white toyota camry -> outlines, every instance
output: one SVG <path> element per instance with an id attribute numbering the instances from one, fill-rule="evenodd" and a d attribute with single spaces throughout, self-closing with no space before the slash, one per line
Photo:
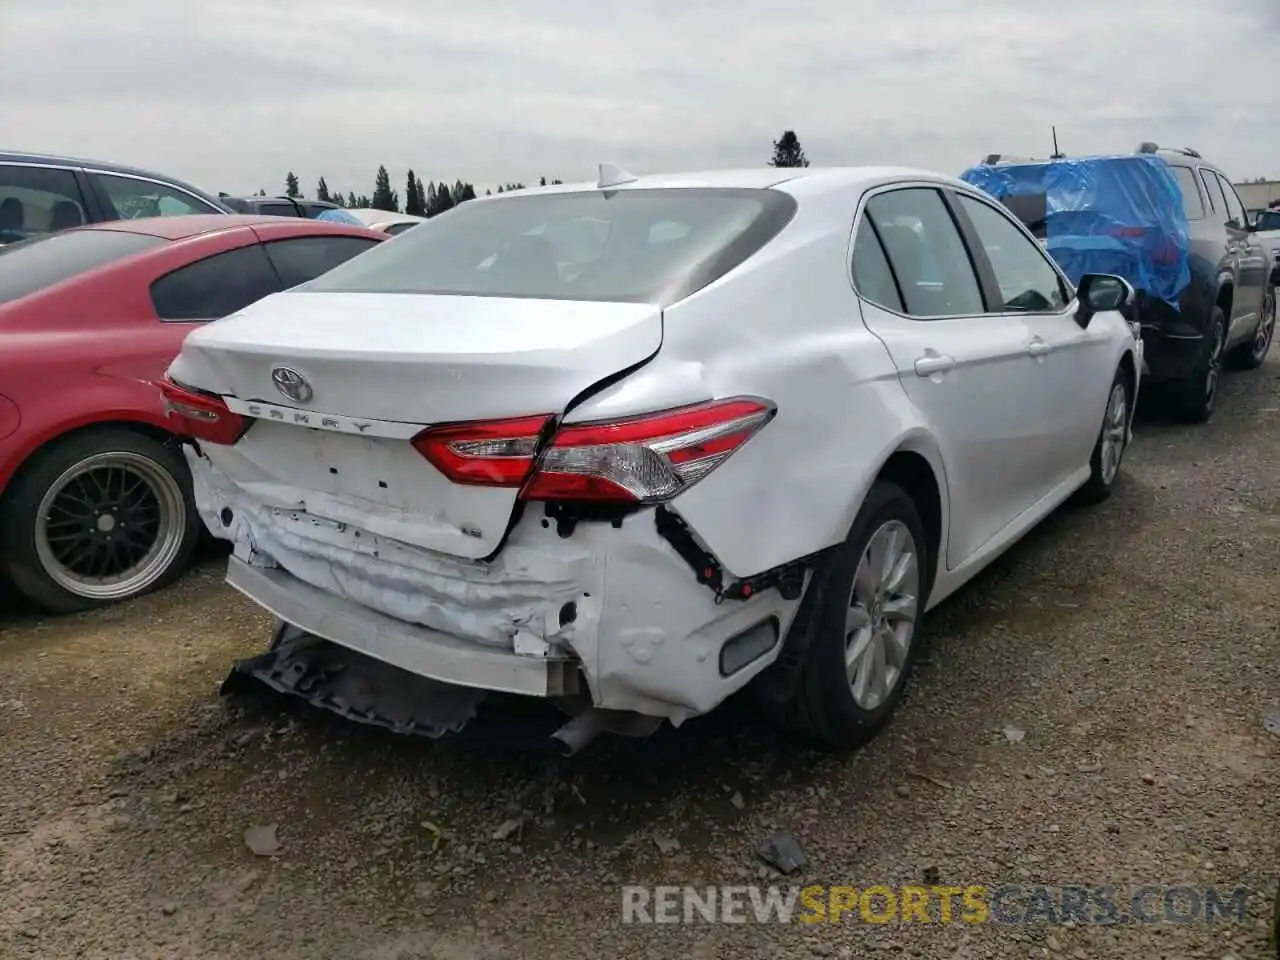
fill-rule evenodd
<path id="1" fill-rule="evenodd" d="M 1133 291 L 1118 277 L 1086 276 L 1074 290 L 1034 238 L 994 200 L 953 178 L 903 168 L 769 169 L 638 178 L 604 164 L 598 180 L 470 201 L 308 283 L 191 333 L 164 384 L 170 419 L 187 444 L 200 511 L 213 533 L 235 543 L 227 580 L 282 621 L 271 650 L 246 668 L 264 680 L 359 719 L 432 735 L 461 728 L 489 690 L 550 698 L 572 718 L 557 735 L 570 752 L 602 729 L 639 734 L 706 712 L 749 683 L 778 719 L 820 742 L 842 748 L 865 742 L 890 716 L 910 675 L 921 618 L 1069 497 L 1098 501 L 1111 491 L 1128 441 L 1142 363 L 1129 312 Z"/>

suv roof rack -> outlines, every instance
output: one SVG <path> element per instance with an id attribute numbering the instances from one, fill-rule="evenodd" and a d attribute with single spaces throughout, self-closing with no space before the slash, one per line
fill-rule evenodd
<path id="1" fill-rule="evenodd" d="M 1154 142 L 1146 141 L 1140 144 L 1136 152 L 1140 154 L 1155 154 L 1161 151 L 1175 153 L 1195 159 L 1203 159 L 1202 155 L 1197 151 L 1189 147 L 1175 148 L 1164 148 Z"/>
<path id="2" fill-rule="evenodd" d="M 1013 163 L 1044 162 L 1039 158 L 1008 155 L 993 153 L 985 156 L 981 163 L 985 165 L 995 165 L 999 163 Z"/>

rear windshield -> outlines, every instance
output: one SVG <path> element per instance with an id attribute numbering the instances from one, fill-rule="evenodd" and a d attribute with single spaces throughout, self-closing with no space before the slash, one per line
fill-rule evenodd
<path id="1" fill-rule="evenodd" d="M 779 191 L 755 189 L 637 189 L 608 192 L 556 193 L 468 202 L 416 226 L 398 239 L 351 260 L 295 290 L 321 292 L 412 293 L 624 302 L 671 303 L 710 283 L 759 250 L 789 222 L 796 208 L 794 199 Z"/>
<path id="2" fill-rule="evenodd" d="M 78 230 L 36 237 L 0 247 L 0 303 L 16 300 L 88 271 L 165 243 L 161 238 L 137 233 L 105 230 Z"/>

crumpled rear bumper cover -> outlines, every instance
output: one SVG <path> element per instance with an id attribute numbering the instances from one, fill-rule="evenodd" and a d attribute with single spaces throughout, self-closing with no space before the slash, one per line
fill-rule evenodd
<path id="1" fill-rule="evenodd" d="M 198 511 L 213 534 L 235 544 L 227 582 L 281 620 L 319 637 L 434 682 L 549 699 L 571 698 L 583 693 L 594 708 L 666 719 L 675 724 L 712 709 L 773 662 L 801 601 L 767 589 L 748 599 L 720 602 L 658 530 L 653 511 L 636 513 L 620 523 L 581 523 L 567 538 L 531 508 L 512 530 L 500 555 L 491 562 L 462 560 L 388 539 L 307 512 L 305 490 L 289 503 L 264 502 L 251 487 L 241 487 L 200 454 L 187 447 Z"/>

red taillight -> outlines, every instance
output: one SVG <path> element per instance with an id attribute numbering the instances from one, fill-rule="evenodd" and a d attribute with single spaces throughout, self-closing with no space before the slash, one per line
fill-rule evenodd
<path id="1" fill-rule="evenodd" d="M 233 413 L 219 396 L 186 387 L 166 377 L 159 385 L 165 400 L 167 416 L 176 434 L 215 444 L 233 445 L 242 437 L 249 425 L 249 418 Z"/>
<path id="2" fill-rule="evenodd" d="M 524 483 L 532 467 L 542 433 L 551 418 L 550 414 L 522 418 L 461 424 L 430 428 L 417 435 L 412 442 L 414 447 L 454 484 L 518 487 Z"/>
<path id="3" fill-rule="evenodd" d="M 709 473 L 754 435 L 774 414 L 774 405 L 754 398 L 736 398 L 614 421 L 570 425 L 559 429 L 541 454 L 537 453 L 549 416 L 430 428 L 413 440 L 414 446 L 450 480 L 459 483 L 522 488 L 520 497 L 527 500 L 563 500 L 628 503 L 656 503 L 670 499 Z"/>

